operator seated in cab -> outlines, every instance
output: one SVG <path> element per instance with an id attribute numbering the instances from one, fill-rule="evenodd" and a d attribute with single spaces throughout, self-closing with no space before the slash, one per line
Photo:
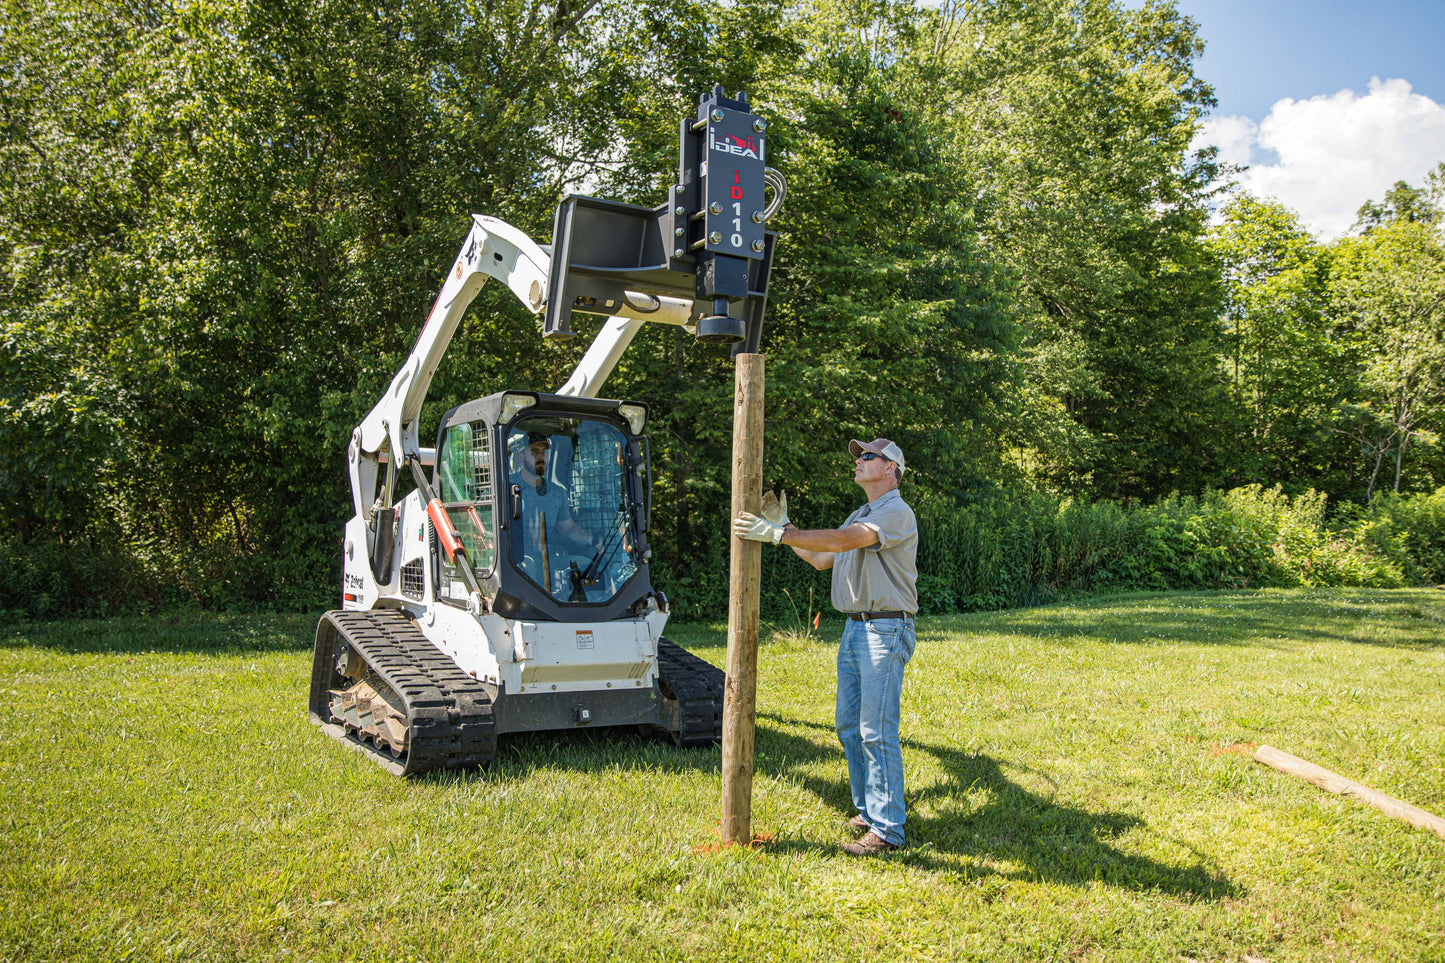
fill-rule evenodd
<path id="1" fill-rule="evenodd" d="M 510 546 L 513 565 L 559 603 L 607 603 L 637 572 L 641 561 L 630 500 L 626 464 L 626 440 L 617 427 L 597 418 L 526 418 L 508 431 L 509 483 L 518 496 L 520 511 Z"/>
<path id="2" fill-rule="evenodd" d="M 521 538 L 515 548 L 518 567 L 536 583 L 552 594 L 562 587 L 559 580 L 568 570 L 576 554 L 589 557 L 597 550 L 597 540 L 577 523 L 572 514 L 567 489 L 556 480 L 552 454 L 552 439 L 547 433 L 534 430 L 525 432 L 514 430 L 509 440 L 509 448 L 512 452 L 512 482 L 521 492 Z"/>

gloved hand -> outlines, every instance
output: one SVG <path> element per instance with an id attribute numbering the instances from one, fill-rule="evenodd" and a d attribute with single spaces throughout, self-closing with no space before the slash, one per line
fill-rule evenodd
<path id="1" fill-rule="evenodd" d="M 779 527 L 786 527 L 789 523 L 787 511 L 787 501 L 786 490 L 779 495 L 775 495 L 771 490 L 763 494 L 761 502 L 761 516 Z"/>
<path id="2" fill-rule="evenodd" d="M 745 511 L 739 513 L 733 524 L 733 532 L 736 537 L 749 540 L 779 544 L 784 530 L 784 526 Z"/>

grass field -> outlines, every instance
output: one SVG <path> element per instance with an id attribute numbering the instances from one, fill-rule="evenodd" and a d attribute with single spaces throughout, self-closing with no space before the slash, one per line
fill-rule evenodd
<path id="1" fill-rule="evenodd" d="M 753 828 L 776 836 L 760 850 L 717 850 L 719 750 L 676 752 L 657 742 L 601 732 L 507 738 L 488 772 L 401 781 L 316 732 L 305 716 L 312 617 L 193 615 L 0 626 L 0 960 L 971 960 L 1445 961 L 1445 840 L 1251 762 L 1249 748 L 1265 742 L 1445 816 L 1445 593 L 1429 590 L 1315 590 L 1130 596 L 1034 609 L 924 620 L 904 691 L 904 752 L 911 807 L 907 851 L 865 861 L 839 854 L 848 796 L 843 760 L 831 729 L 835 620 L 813 638 L 797 631 L 766 637 L 761 650 Z M 721 665 L 721 626 L 685 626 L 668 634 Z"/>

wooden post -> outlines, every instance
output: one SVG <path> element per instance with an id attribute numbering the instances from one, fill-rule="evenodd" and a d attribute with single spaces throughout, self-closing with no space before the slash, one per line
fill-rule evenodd
<path id="1" fill-rule="evenodd" d="M 756 674 L 759 627 L 761 543 L 731 536 L 730 592 L 722 746 L 722 806 L 721 837 L 724 845 L 751 844 L 751 804 L 754 756 Z M 761 500 L 764 418 L 764 355 L 744 352 L 736 357 L 735 399 L 732 466 L 732 519 L 741 511 L 760 512 Z"/>
<path id="2" fill-rule="evenodd" d="M 1445 820 L 1426 811 L 1339 775 L 1281 750 L 1262 744 L 1254 755 L 1255 761 L 1302 779 L 1315 786 L 1328 792 L 1353 796 L 1391 816 L 1402 820 L 1416 827 L 1429 830 L 1445 839 Z"/>

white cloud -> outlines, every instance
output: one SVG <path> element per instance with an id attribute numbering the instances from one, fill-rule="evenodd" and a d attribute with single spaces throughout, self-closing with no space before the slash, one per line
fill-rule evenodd
<path id="1" fill-rule="evenodd" d="M 1251 162 L 1253 149 L 1259 130 L 1258 125 L 1247 117 L 1231 116 L 1206 121 L 1202 132 L 1196 139 L 1197 143 L 1213 144 L 1220 149 L 1220 159 L 1231 164 L 1247 165 Z"/>
<path id="2" fill-rule="evenodd" d="M 1218 145 L 1222 160 L 1251 165 L 1238 179 L 1240 188 L 1261 197 L 1272 197 L 1298 212 L 1305 225 L 1326 240 L 1339 237 L 1353 225 L 1359 207 L 1368 200 L 1379 200 L 1398 179 L 1422 187 L 1425 174 L 1445 159 L 1445 106 L 1415 92 L 1405 79 L 1373 79 L 1364 97 L 1349 90 L 1305 100 L 1281 99 L 1259 125 L 1244 117 L 1225 117 L 1206 121 L 1195 143 Z M 1277 161 L 1267 163 L 1261 152 L 1274 151 Z"/>

